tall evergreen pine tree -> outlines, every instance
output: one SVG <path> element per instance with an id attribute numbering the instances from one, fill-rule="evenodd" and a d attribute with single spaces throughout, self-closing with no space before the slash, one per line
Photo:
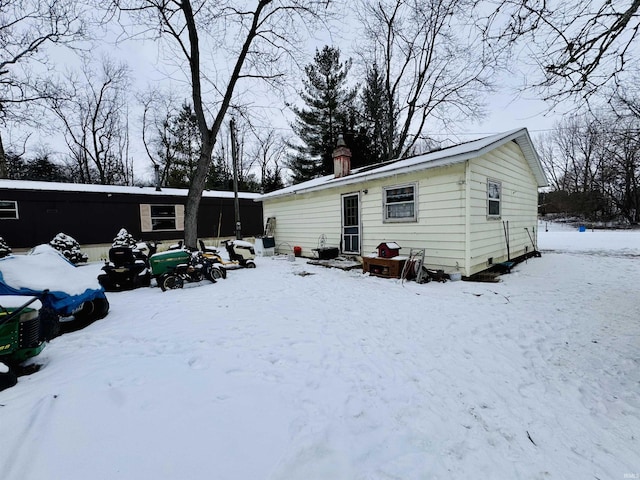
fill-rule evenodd
<path id="1" fill-rule="evenodd" d="M 365 81 L 360 98 L 362 105 L 364 127 L 369 141 L 370 153 L 376 162 L 390 160 L 393 155 L 397 121 L 397 110 L 392 99 L 390 99 L 384 84 L 384 78 L 375 63 L 371 68 L 367 69 Z"/>
<path id="2" fill-rule="evenodd" d="M 325 45 L 321 51 L 317 50 L 312 64 L 305 66 L 306 79 L 303 80 L 304 90 L 299 94 L 306 107 L 301 108 L 291 107 L 296 117 L 292 128 L 303 144 L 289 145 L 296 152 L 290 157 L 288 165 L 292 172 L 294 184 L 329 173 L 333 170 L 332 153 L 340 134 L 348 130 L 350 113 L 353 113 L 353 104 L 357 94 L 357 89 L 347 87 L 347 78 L 351 65 L 351 61 L 341 62 L 339 49 Z"/>
<path id="3" fill-rule="evenodd" d="M 161 161 L 166 177 L 166 185 L 170 187 L 188 187 L 195 170 L 201 145 L 201 141 L 197 125 L 196 117 L 190 104 L 185 102 L 176 116 L 171 116 L 167 119 L 168 125 L 168 144 L 161 153 Z"/>

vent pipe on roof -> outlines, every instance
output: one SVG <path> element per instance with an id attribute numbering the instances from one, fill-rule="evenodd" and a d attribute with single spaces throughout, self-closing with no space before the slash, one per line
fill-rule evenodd
<path id="1" fill-rule="evenodd" d="M 161 186 L 160 175 L 159 166 L 158 164 L 154 164 L 155 175 L 156 191 L 161 191 Z"/>
<path id="2" fill-rule="evenodd" d="M 336 147 L 332 153 L 334 168 L 334 178 L 340 178 L 350 174 L 350 170 L 351 150 L 347 147 L 342 135 L 340 135 L 338 139 Z"/>

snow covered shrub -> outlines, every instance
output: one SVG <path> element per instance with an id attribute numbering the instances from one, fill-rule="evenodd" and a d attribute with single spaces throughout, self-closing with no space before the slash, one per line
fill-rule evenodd
<path id="1" fill-rule="evenodd" d="M 10 254 L 12 251 L 11 249 L 6 242 L 1 236 L 0 238 L 0 258 L 2 258 Z"/>
<path id="2" fill-rule="evenodd" d="M 112 247 L 127 247 L 136 248 L 137 242 L 133 237 L 126 229 L 122 228 L 114 239 L 113 242 Z"/>
<path id="3" fill-rule="evenodd" d="M 74 238 L 63 233 L 58 233 L 48 244 L 63 254 L 71 263 L 76 264 L 88 261 L 88 256 L 81 252 L 79 243 Z"/>

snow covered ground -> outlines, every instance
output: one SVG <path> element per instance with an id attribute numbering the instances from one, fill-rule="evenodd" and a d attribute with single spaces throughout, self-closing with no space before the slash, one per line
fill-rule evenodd
<path id="1" fill-rule="evenodd" d="M 538 243 L 544 256 L 519 265 L 498 284 L 453 282 L 418 285 L 308 265 L 301 259 L 257 258 L 258 268 L 231 272 L 226 280 L 163 293 L 157 287 L 109 294 L 110 315 L 83 330 L 54 339 L 36 360 L 45 366 L 37 373 L 20 379 L 18 385 L 0 393 L 0 469 L 2 480 L 85 479 L 290 480 L 459 479 L 619 479 L 640 477 L 640 232 L 576 231 L 541 225 Z M 100 270 L 98 264 L 79 268 Z"/>

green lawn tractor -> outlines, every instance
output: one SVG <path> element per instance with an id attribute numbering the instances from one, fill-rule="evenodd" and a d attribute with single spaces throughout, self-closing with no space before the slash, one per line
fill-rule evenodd
<path id="1" fill-rule="evenodd" d="M 211 260 L 204 257 L 200 251 L 193 251 L 183 248 L 179 248 L 153 254 L 149 259 L 152 275 L 156 280 L 158 285 L 162 290 L 182 288 L 185 282 L 199 282 L 206 279 L 214 283 L 221 278 L 226 278 L 226 272 L 221 266 L 217 265 Z"/>
<path id="2" fill-rule="evenodd" d="M 22 366 L 23 362 L 38 355 L 43 349 L 48 336 L 44 319 L 34 303 L 38 301 L 37 296 L 17 307 L 7 307 L 0 305 L 0 391 L 16 384 L 18 375 L 26 373 L 30 370 L 35 370 L 31 367 Z M 9 297 L 0 297 L 0 303 L 7 303 L 4 299 Z"/>

